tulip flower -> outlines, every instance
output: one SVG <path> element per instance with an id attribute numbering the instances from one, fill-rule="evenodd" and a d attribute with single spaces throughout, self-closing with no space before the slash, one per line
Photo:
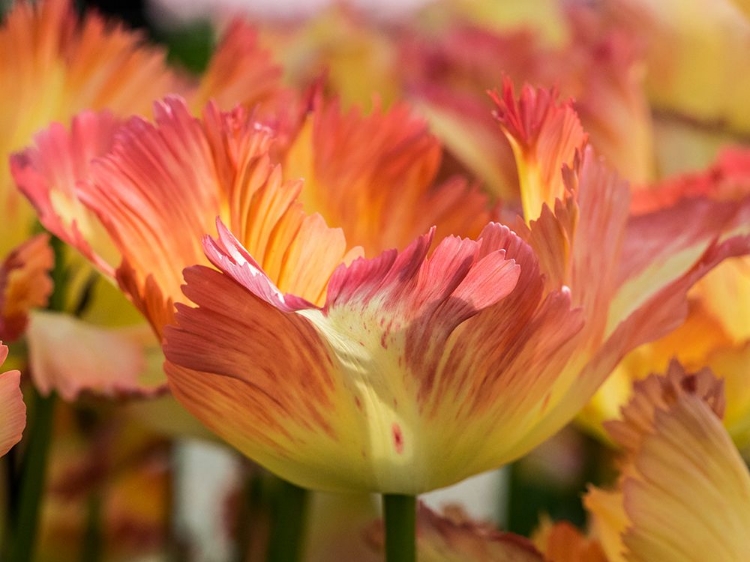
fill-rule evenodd
<path id="1" fill-rule="evenodd" d="M 218 272 L 204 266 L 188 269 L 186 295 L 200 307 L 178 306 L 177 327 L 166 329 L 171 390 L 203 422 L 249 456 L 298 484 L 326 489 L 360 489 L 413 494 L 446 485 L 517 458 L 568 422 L 628 350 L 669 330 L 683 318 L 686 289 L 724 257 L 747 251 L 748 203 L 681 204 L 628 220 L 628 190 L 592 154 L 569 105 L 558 106 L 552 96 L 525 88 L 517 103 L 508 84 L 498 105 L 502 126 L 517 141 L 519 165 L 533 201 L 555 204 L 517 229 L 526 242 L 500 225 L 488 225 L 476 239 L 444 238 L 432 244 L 433 233 L 419 237 L 400 252 L 357 261 L 342 231 L 328 229 L 319 217 L 306 214 L 295 200 L 305 187 L 280 180 L 282 172 L 269 164 L 267 153 L 272 133 L 241 113 L 223 114 L 210 106 L 198 121 L 175 99 L 158 106 L 155 126 L 137 118 L 120 130 L 118 146 L 91 165 L 91 177 L 70 188 L 81 203 L 94 211 L 125 260 L 113 265 L 82 244 L 73 226 L 56 231 L 80 247 L 116 279 L 160 334 L 172 319 L 172 302 L 187 302 L 180 294 L 180 268 L 205 261 L 202 249 Z M 43 173 L 47 142 L 63 133 L 54 128 L 38 138 L 41 146 L 13 159 L 15 177 L 49 223 L 52 182 Z M 82 151 L 101 119 L 83 115 L 73 124 L 81 143 L 62 138 L 56 145 Z M 216 215 L 225 223 L 217 240 L 200 244 Z M 670 241 L 671 228 L 690 226 L 683 237 Z M 556 177 L 554 168 L 566 163 L 570 171 Z"/>
<path id="2" fill-rule="evenodd" d="M 612 422 L 606 426 L 611 436 L 626 452 L 617 488 L 609 491 L 591 489 L 585 501 L 608 559 L 613 562 L 628 560 L 696 561 L 714 559 L 739 562 L 750 557 L 750 543 L 745 532 L 750 522 L 750 473 L 721 422 L 725 403 L 723 384 L 708 369 L 687 374 L 682 366 L 674 361 L 664 376 L 652 376 L 636 383 L 633 398 L 622 410 L 622 420 Z"/>

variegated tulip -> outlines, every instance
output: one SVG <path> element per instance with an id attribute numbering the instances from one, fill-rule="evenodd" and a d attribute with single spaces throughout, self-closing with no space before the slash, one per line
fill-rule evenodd
<path id="1" fill-rule="evenodd" d="M 304 165 L 312 194 L 299 182 L 283 182 L 283 172 L 269 164 L 268 152 L 273 133 L 241 112 L 225 114 L 210 106 L 200 120 L 191 117 L 178 99 L 158 105 L 156 125 L 135 119 L 120 130 L 113 150 L 91 164 L 88 177 L 68 189 L 98 217 L 124 261 L 109 265 L 50 211 L 51 181 L 43 163 L 52 157 L 45 145 L 68 146 L 74 155 L 94 133 L 74 144 L 55 128 L 39 137 L 39 147 L 14 159 L 15 177 L 49 223 L 117 279 L 159 334 L 165 333 L 170 388 L 191 412 L 244 453 L 295 483 L 325 489 L 353 489 L 412 494 L 440 487 L 519 457 L 568 422 L 627 351 L 666 332 L 682 318 L 687 288 L 724 257 L 746 252 L 749 201 L 703 208 L 684 204 L 628 221 L 628 190 L 582 145 L 585 139 L 570 106 L 556 106 L 553 96 L 525 89 L 517 104 L 508 85 L 498 108 L 504 129 L 515 139 L 520 171 L 528 177 L 529 201 L 552 203 L 516 226 L 522 238 L 494 223 L 468 238 L 421 236 L 409 244 L 374 257 L 356 259 L 351 240 L 379 252 L 385 249 L 370 237 L 402 241 L 387 229 L 359 231 L 356 219 L 363 212 L 369 225 L 389 224 L 387 217 L 447 216 L 446 207 L 412 207 L 429 200 L 431 174 L 415 173 L 432 151 L 412 161 L 395 151 L 395 159 L 379 160 L 390 139 L 405 138 L 396 145 L 412 151 L 425 131 L 404 135 L 397 122 L 381 118 L 359 121 L 371 136 L 337 132 L 335 127 L 306 130 L 337 139 L 380 138 L 373 156 L 350 168 L 329 157 Z M 357 206 L 347 209 L 335 174 L 325 174 L 326 165 L 347 172 Z M 669 232 L 654 228 L 664 224 L 690 224 L 688 235 L 667 244 Z M 341 230 L 328 228 L 320 216 L 307 214 L 298 200 L 320 207 Z M 185 296 L 200 306 L 191 310 L 180 292 L 180 269 L 195 263 L 206 264 L 188 269 Z M 460 182 L 446 188 L 446 201 L 457 201 L 469 188 Z M 201 244 L 201 234 L 212 231 L 215 216 L 220 216 L 219 239 Z M 395 185 L 412 209 L 393 213 Z M 73 127 L 95 129 L 101 118 L 83 115 Z M 372 162 L 400 162 L 384 177 Z M 177 328 L 164 327 L 173 320 L 172 303 L 178 303 Z M 412 178 L 405 189 L 394 173 Z M 564 162 L 570 167 L 562 176 L 554 173 Z M 476 208 L 451 210 L 477 216 Z M 342 160 L 347 153 L 329 149 Z"/>

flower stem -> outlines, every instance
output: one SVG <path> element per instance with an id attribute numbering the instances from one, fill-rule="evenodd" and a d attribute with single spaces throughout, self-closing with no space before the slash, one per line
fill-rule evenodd
<path id="1" fill-rule="evenodd" d="M 80 562 L 98 562 L 102 557 L 104 544 L 103 544 L 102 521 L 102 498 L 99 490 L 95 490 L 90 493 L 88 504 L 88 512 Z"/>
<path id="2" fill-rule="evenodd" d="M 267 562 L 297 562 L 301 558 L 305 517 L 309 494 L 307 490 L 278 478 L 277 488 L 273 502 L 272 513 L 272 519 L 267 558 Z"/>
<path id="3" fill-rule="evenodd" d="M 416 496 L 383 494 L 383 509 L 385 529 L 385 542 L 386 562 L 416 562 Z"/>
<path id="4" fill-rule="evenodd" d="M 33 551 L 37 532 L 40 506 L 44 489 L 48 455 L 51 438 L 56 397 L 54 393 L 44 397 L 34 391 L 35 396 L 33 425 L 29 432 L 28 448 L 25 454 L 19 499 L 19 510 L 11 545 L 11 554 L 9 558 L 10 562 L 26 562 L 33 559 Z"/>

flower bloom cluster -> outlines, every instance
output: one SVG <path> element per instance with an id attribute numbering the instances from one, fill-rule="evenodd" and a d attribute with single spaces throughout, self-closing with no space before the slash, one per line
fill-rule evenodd
<path id="1" fill-rule="evenodd" d="M 161 395 L 252 461 L 297 486 L 323 491 L 418 495 L 516 461 L 578 417 L 625 452 L 620 477 L 614 490 L 592 488 L 585 498 L 594 534 L 588 538 L 563 525 L 544 527 L 534 542 L 445 519 L 421 507 L 419 549 L 427 560 L 627 560 L 748 559 L 750 544 L 742 537 L 750 510 L 750 476 L 721 420 L 737 438 L 748 435 L 747 350 L 747 257 L 750 251 L 750 152 L 728 151 L 708 170 L 662 179 L 653 170 L 668 160 L 657 141 L 641 67 L 648 62 L 627 18 L 612 7 L 570 6 L 571 45 L 544 48 L 524 33 L 509 36 L 465 23 L 431 43 L 418 23 L 414 35 L 363 28 L 365 81 L 384 94 L 365 112 L 339 55 L 315 44 L 304 25 L 264 38 L 287 67 L 275 62 L 253 27 L 237 18 L 227 27 L 203 76 L 190 78 L 167 66 L 163 53 L 134 34 L 90 14 L 79 20 L 67 0 L 15 5 L 0 27 L 0 51 L 18 55 L 0 62 L 0 99 L 21 101 L 0 107 L 10 177 L 0 174 L 0 202 L 7 217 L 0 270 L 0 338 L 27 342 L 29 374 L 37 390 L 75 403 L 82 395 L 149 400 Z M 18 370 L 0 374 L 0 455 L 20 441 L 25 418 Z M 331 74 L 310 76 L 291 65 L 295 44 L 307 41 Z M 405 68 L 377 69 L 370 49 L 400 51 Z M 33 219 L 62 243 L 53 256 L 48 234 L 32 236 Z M 370 546 L 377 550 L 383 534 L 371 529 Z M 355 25 L 340 13 L 328 26 Z M 622 407 L 621 420 L 602 425 Z M 12 83 L 23 95 L 3 91 Z"/>

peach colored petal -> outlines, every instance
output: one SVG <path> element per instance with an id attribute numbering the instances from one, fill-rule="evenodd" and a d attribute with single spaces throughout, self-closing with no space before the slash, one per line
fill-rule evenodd
<path id="1" fill-rule="evenodd" d="M 620 533 L 624 560 L 745 560 L 750 554 L 750 544 L 744 531 L 750 522 L 750 473 L 721 423 L 724 400 L 722 383 L 706 370 L 690 375 L 677 363 L 673 363 L 665 377 L 652 376 L 637 385 L 634 398 L 623 411 L 624 420 L 612 423 L 609 429 L 614 439 L 626 448 L 626 460 L 618 487 L 609 500 L 588 502 L 600 527 L 605 529 L 614 522 L 618 528 L 606 530 Z M 600 508 L 620 498 L 627 520 L 626 527 L 615 520 L 600 516 Z"/>
<path id="2" fill-rule="evenodd" d="M 19 338 L 27 326 L 29 312 L 34 308 L 42 308 L 46 306 L 48 298 L 52 291 L 52 280 L 48 275 L 54 264 L 54 255 L 48 244 L 49 238 L 46 234 L 40 234 L 26 242 L 12 252 L 0 267 L 0 337 L 7 342 Z"/>
<path id="3" fill-rule="evenodd" d="M 20 371 L 14 370 L 0 373 L 0 456 L 4 455 L 17 443 L 21 440 L 23 430 L 26 424 L 26 409 L 20 389 Z M 0 344 L 0 365 L 7 359 L 8 350 L 7 346 Z"/>
<path id="4" fill-rule="evenodd" d="M 337 102 L 326 103 L 318 100 L 308 121 L 294 142 L 284 160 L 284 174 L 290 178 L 303 177 L 305 182 L 301 197 L 308 212 L 319 211 L 329 224 L 343 229 L 349 242 L 364 247 L 366 255 L 373 256 L 388 248 L 403 248 L 414 238 L 434 225 L 438 225 L 438 240 L 450 234 L 476 237 L 491 218 L 488 200 L 479 190 L 457 177 L 436 184 L 441 157 L 441 148 L 436 138 L 430 134 L 424 121 L 414 116 L 408 106 L 399 103 L 384 112 L 377 106 L 367 117 L 354 108 L 343 114 Z"/>
<path id="5" fill-rule="evenodd" d="M 646 293 L 655 286 L 654 281 L 673 275 L 718 233 L 716 227 L 741 233 L 747 218 L 743 206 L 750 187 L 750 153 L 745 149 L 726 149 L 714 165 L 702 172 L 679 176 L 648 188 L 635 191 L 630 211 L 633 215 L 626 253 L 633 261 L 622 265 L 619 277 L 633 276 L 626 281 L 623 302 L 638 300 L 632 289 Z M 585 413 L 585 420 L 595 428 L 603 419 L 616 416 L 619 407 L 629 393 L 631 380 L 645 377 L 649 372 L 665 370 L 671 357 L 677 357 L 686 368 L 698 368 L 709 364 L 720 377 L 733 380 L 734 390 L 728 394 L 731 414 L 726 421 L 732 435 L 740 440 L 745 431 L 742 411 L 747 409 L 748 403 L 743 389 L 747 373 L 741 365 L 748 332 L 746 318 L 750 307 L 747 275 L 748 257 L 737 257 L 725 261 L 702 278 L 689 292 L 690 299 L 685 324 L 670 334 L 649 345 L 638 349 L 624 360 Z M 689 220 L 691 228 L 684 227 Z"/>
<path id="6" fill-rule="evenodd" d="M 27 333 L 30 369 L 35 386 L 44 395 L 57 391 L 64 400 L 72 401 L 85 392 L 112 397 L 149 396 L 162 391 L 164 387 L 163 375 L 158 361 L 149 361 L 149 354 L 158 353 L 158 345 L 146 325 L 138 328 L 106 329 L 96 327 L 64 314 L 37 311 L 33 313 Z"/>
<path id="7" fill-rule="evenodd" d="M 513 83 L 505 78 L 501 92 L 494 92 L 490 94 L 497 107 L 496 116 L 513 149 L 518 171 L 525 222 L 537 219 L 544 205 L 553 206 L 555 199 L 562 199 L 566 191 L 561 171 L 564 165 L 572 168 L 576 153 L 582 150 L 587 141 L 587 137 L 571 104 L 558 104 L 556 100 L 557 94 L 555 90 L 536 89 L 526 85 L 516 99 Z"/>
<path id="8" fill-rule="evenodd" d="M 696 273 L 695 280 L 705 275 L 721 259 L 744 254 L 750 230 L 750 196 L 737 201 L 714 201 L 701 197 L 683 199 L 674 205 L 660 210 L 631 218 L 625 234 L 623 254 L 618 273 L 619 287 L 610 317 L 610 327 L 657 293 L 665 283 L 672 282 L 693 269 Z"/>
<path id="9" fill-rule="evenodd" d="M 590 487 L 583 499 L 584 504 L 589 514 L 590 523 L 606 555 L 606 559 L 610 562 L 626 562 L 625 553 L 625 548 L 622 541 L 622 535 L 629 527 L 629 520 L 625 510 L 622 491 L 617 489 L 613 490 L 602 490 L 595 487 Z"/>
<path id="10" fill-rule="evenodd" d="M 200 306 L 194 309 L 178 305 L 177 327 L 165 331 L 168 376 L 174 395 L 213 430 L 256 461 L 300 484 L 327 489 L 362 489 L 413 493 L 439 487 L 506 461 L 504 445 L 520 440 L 532 414 L 544 409 L 545 393 L 568 349 L 563 345 L 579 327 L 578 315 L 569 311 L 569 301 L 561 294 L 542 300 L 542 281 L 529 248 L 506 228 L 491 224 L 476 241 L 446 237 L 427 258 L 432 234 L 419 238 L 401 253 L 387 252 L 373 260 L 360 259 L 336 270 L 329 284 L 326 304 L 321 310 L 279 290 L 226 230 L 220 230 L 219 241 L 206 241 L 206 253 L 223 274 L 199 267 L 186 270 L 186 296 Z M 338 460 L 334 467 L 325 461 L 334 455 Z M 247 407 L 254 404 L 245 415 L 234 415 Z"/>
<path id="11" fill-rule="evenodd" d="M 419 562 L 541 562 L 548 560 L 525 538 L 511 533 L 498 531 L 490 524 L 473 521 L 458 507 L 448 507 L 442 516 L 420 503 L 417 510 L 417 550 Z M 380 551 L 385 547 L 382 524 L 371 529 L 368 533 L 368 541 Z"/>

